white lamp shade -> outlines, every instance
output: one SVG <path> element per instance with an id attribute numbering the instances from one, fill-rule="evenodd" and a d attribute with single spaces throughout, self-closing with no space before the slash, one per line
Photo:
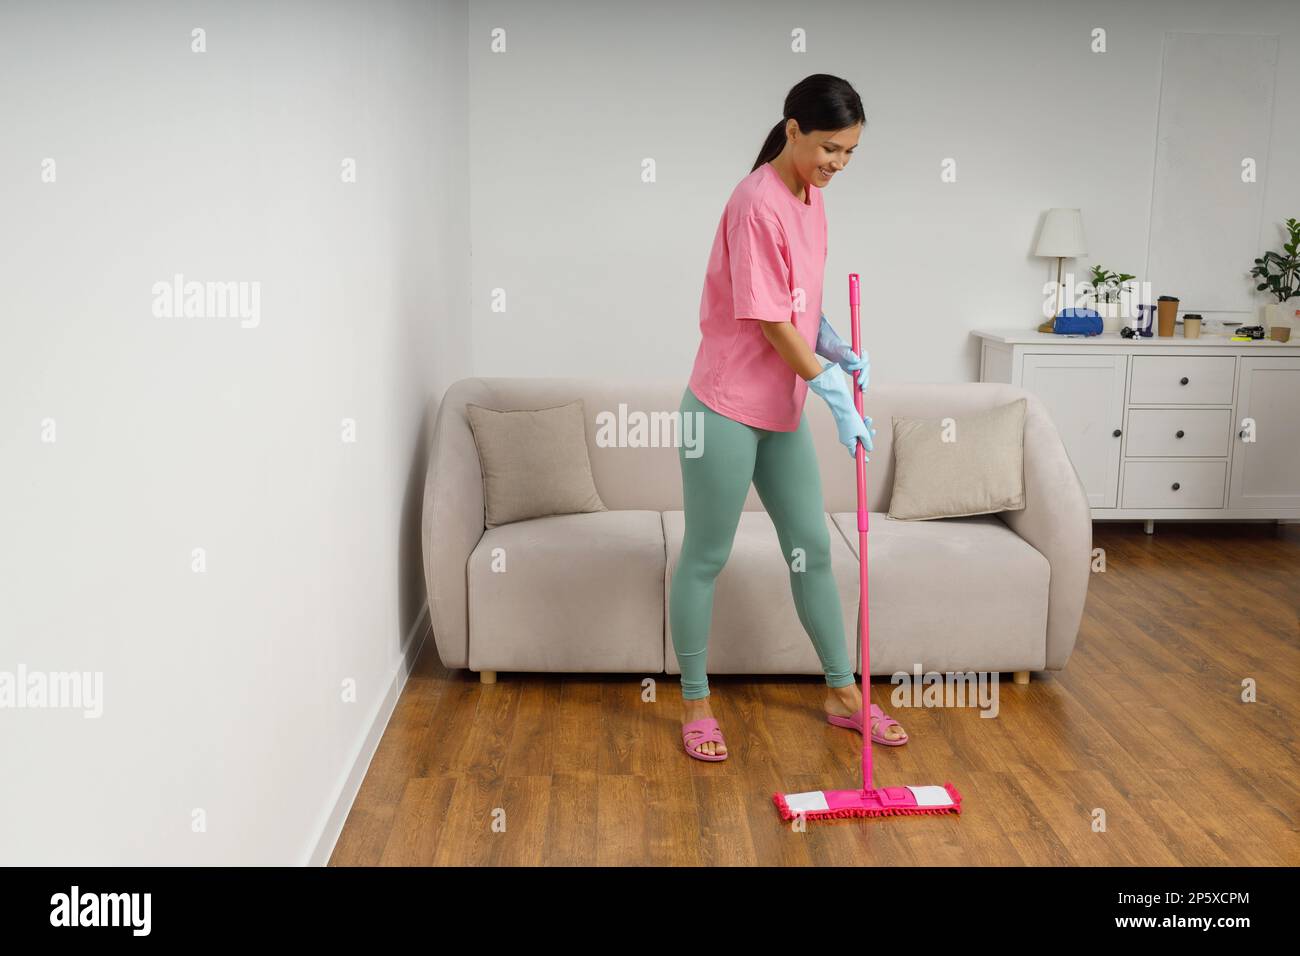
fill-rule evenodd
<path id="1" fill-rule="evenodd" d="M 1053 208 L 1048 210 L 1039 238 L 1035 252 L 1035 256 L 1076 258 L 1087 254 L 1085 237 L 1082 222 L 1081 210 L 1076 208 Z"/>

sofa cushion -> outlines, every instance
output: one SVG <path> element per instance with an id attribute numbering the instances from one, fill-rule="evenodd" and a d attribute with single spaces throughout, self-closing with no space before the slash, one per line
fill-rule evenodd
<path id="1" fill-rule="evenodd" d="M 621 510 L 544 517 L 513 522 L 486 531 L 468 558 L 466 567 L 470 630 L 468 665 L 471 670 L 662 673 L 663 669 L 663 614 L 664 542 L 659 511 Z"/>
<path id="2" fill-rule="evenodd" d="M 815 649 L 798 618 L 791 591 L 790 576 L 771 517 L 764 511 L 744 511 L 741 516 L 730 555 L 716 582 L 707 662 L 709 674 L 823 674 Z M 846 645 L 856 666 L 857 559 L 827 515 L 833 571 L 840 594 Z M 664 621 L 669 621 L 672 577 L 678 564 L 685 527 L 684 511 L 678 510 L 662 514 L 667 558 L 662 596 Z M 664 657 L 668 674 L 680 674 L 669 624 L 664 631 Z"/>
<path id="3" fill-rule="evenodd" d="M 1048 561 L 996 517 L 986 516 L 918 522 L 890 519 L 886 514 L 872 513 L 869 517 L 869 589 L 871 640 L 871 673 L 879 675 L 911 670 L 968 671 L 1040 670 L 1045 666 L 1045 633 L 1050 573 Z M 846 512 L 832 515 L 856 558 L 858 537 L 856 513 Z M 853 584 L 855 614 L 857 581 Z"/>
<path id="4" fill-rule="evenodd" d="M 515 521 L 550 515 L 606 511 L 593 480 L 585 434 L 585 414 L 582 399 L 559 405 L 534 409 L 495 410 L 467 402 L 465 407 L 477 448 L 483 477 L 486 527 L 492 528 Z"/>
<path id="5" fill-rule="evenodd" d="M 928 519 L 977 515 L 1024 508 L 1023 437 L 1027 401 L 1023 398 L 1001 406 L 962 416 L 922 420 L 892 418 L 895 467 L 888 514 L 895 519 Z"/>

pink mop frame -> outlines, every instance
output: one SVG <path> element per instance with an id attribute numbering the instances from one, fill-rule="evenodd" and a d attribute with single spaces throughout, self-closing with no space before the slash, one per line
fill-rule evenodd
<path id="1" fill-rule="evenodd" d="M 870 637 L 868 591 L 868 542 L 869 520 L 867 502 L 865 450 L 861 441 L 855 447 L 857 495 L 857 526 L 859 534 L 860 607 L 859 614 L 862 659 L 863 769 L 863 795 L 871 794 L 888 805 L 895 789 L 902 791 L 907 788 L 887 788 L 874 795 L 870 718 Z M 856 355 L 861 356 L 860 301 L 859 274 L 849 274 L 849 288 L 852 349 Z M 928 814 L 937 812 L 933 807 L 892 806 L 888 811 L 891 815 Z M 855 408 L 859 417 L 864 417 L 864 397 L 858 381 L 863 372 L 855 372 L 853 389 Z M 943 785 L 954 805 L 937 811 L 960 813 L 961 797 L 950 782 Z"/>
<path id="2" fill-rule="evenodd" d="M 859 440 L 855 449 L 857 489 L 857 523 L 859 534 L 860 599 L 859 618 L 862 653 L 862 710 L 863 717 L 862 790 L 811 791 L 793 794 L 775 793 L 772 798 L 783 818 L 789 821 L 800 815 L 808 819 L 961 813 L 961 795 L 950 782 L 941 786 L 874 788 L 870 723 L 870 644 L 868 590 L 868 518 L 865 471 L 865 447 Z M 861 357 L 859 275 L 850 273 L 850 305 L 852 325 L 852 350 Z M 864 398 L 859 383 L 862 371 L 855 373 L 853 389 L 856 412 L 861 418 L 864 414 Z"/>

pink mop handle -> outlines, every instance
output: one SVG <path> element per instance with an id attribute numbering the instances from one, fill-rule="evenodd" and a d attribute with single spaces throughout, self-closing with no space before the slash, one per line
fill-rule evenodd
<path id="1" fill-rule="evenodd" d="M 857 496 L 857 525 L 859 533 L 860 575 L 860 605 L 859 622 L 862 653 L 863 741 L 863 789 L 866 793 L 873 789 L 871 737 L 869 623 L 868 590 L 868 536 L 869 524 L 867 506 L 865 449 L 859 441 L 855 450 Z M 856 355 L 861 356 L 860 301 L 859 274 L 849 274 L 849 290 L 852 348 Z M 864 417 L 864 403 L 863 390 L 857 387 L 861 371 L 855 373 L 853 392 L 856 412 Z"/>

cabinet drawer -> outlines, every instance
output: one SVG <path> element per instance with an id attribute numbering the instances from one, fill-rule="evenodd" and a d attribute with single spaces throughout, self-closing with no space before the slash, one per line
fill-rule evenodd
<path id="1" fill-rule="evenodd" d="M 1126 461 L 1125 467 L 1122 508 L 1219 508 L 1223 506 L 1226 483 L 1226 461 L 1170 461 L 1166 462 Z"/>
<path id="2" fill-rule="evenodd" d="M 1129 402 L 1133 404 L 1231 404 L 1233 400 L 1233 389 L 1236 358 L 1232 356 L 1191 356 L 1172 355 L 1168 356 L 1134 356 Z"/>
<path id="3" fill-rule="evenodd" d="M 1231 418 L 1231 409 L 1130 409 L 1129 414 L 1126 454 L 1131 457 L 1226 457 L 1229 453 Z"/>

